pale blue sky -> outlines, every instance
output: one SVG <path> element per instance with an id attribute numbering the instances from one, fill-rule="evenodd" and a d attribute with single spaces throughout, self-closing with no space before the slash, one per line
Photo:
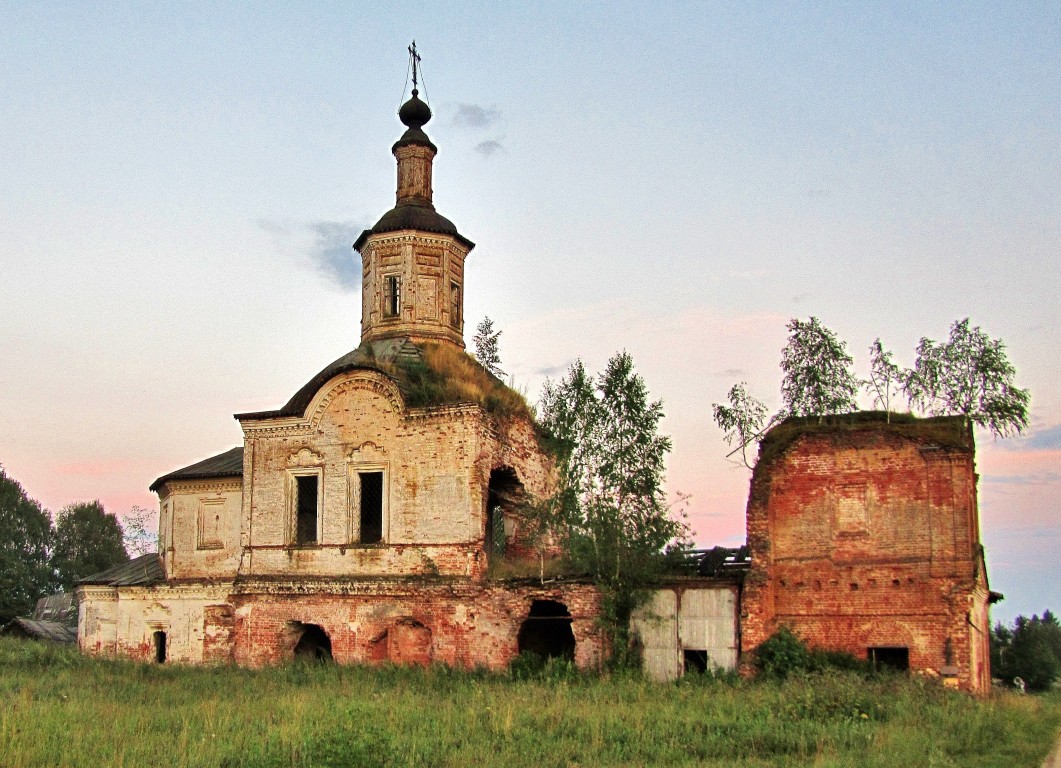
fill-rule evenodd
<path id="1" fill-rule="evenodd" d="M 703 544 L 742 542 L 747 473 L 730 466 L 709 409 L 737 379 L 776 408 L 785 322 L 814 313 L 848 342 L 860 373 L 876 335 L 908 366 L 919 336 L 943 337 L 952 321 L 965 315 L 1005 342 L 1033 401 L 1030 437 L 1000 443 L 980 435 L 981 502 L 992 587 L 1007 594 L 995 617 L 1058 609 L 1061 472 L 1061 278 L 1061 5 L 1044 3 L 582 4 L 114 3 L 0 3 L 0 462 L 50 509 L 99 496 L 111 512 L 154 503 L 147 484 L 164 472 L 240 443 L 234 412 L 276 408 L 325 364 L 356 345 L 359 330 L 358 263 L 349 243 L 394 202 L 394 142 L 409 40 L 417 38 L 435 118 L 426 128 L 437 145 L 436 204 L 478 246 L 469 259 L 466 295 L 470 325 L 488 313 L 501 329 L 504 366 L 533 398 L 547 372 L 561 372 L 578 355 L 596 369 L 619 348 L 628 348 L 668 415 L 664 427 L 674 438 L 669 487 L 694 494 L 689 511 Z"/>

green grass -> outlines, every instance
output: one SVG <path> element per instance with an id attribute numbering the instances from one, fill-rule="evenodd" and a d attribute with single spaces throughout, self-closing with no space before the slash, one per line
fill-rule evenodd
<path id="1" fill-rule="evenodd" d="M 705 679 L 671 685 L 649 683 L 634 676 L 582 677 L 561 669 L 544 679 L 516 680 L 504 675 L 432 669 L 293 666 L 254 671 L 227 667 L 193 668 L 92 660 L 66 649 L 0 638 L 0 764 L 8 768 L 23 766 L 473 766 L 477 767 L 632 766 L 1038 766 L 1049 750 L 1061 719 L 1061 698 L 1000 694 L 981 700 L 901 677 L 867 679 L 840 672 L 771 684 Z"/>

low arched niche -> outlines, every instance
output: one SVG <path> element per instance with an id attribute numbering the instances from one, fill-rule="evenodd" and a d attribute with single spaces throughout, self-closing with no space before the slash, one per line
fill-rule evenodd
<path id="1" fill-rule="evenodd" d="M 559 658 L 574 661 L 576 643 L 572 627 L 572 617 L 565 603 L 548 599 L 539 599 L 532 602 L 527 616 L 522 623 L 517 638 L 518 652 L 523 653 L 531 653 L 542 659 Z"/>
<path id="2" fill-rule="evenodd" d="M 328 634 L 320 625 L 295 621 L 287 624 L 284 635 L 284 645 L 289 648 L 290 657 L 297 661 L 329 662 L 333 660 L 331 640 Z"/>

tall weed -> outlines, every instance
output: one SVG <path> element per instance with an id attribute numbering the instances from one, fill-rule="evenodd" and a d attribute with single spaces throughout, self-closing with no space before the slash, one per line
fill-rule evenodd
<path id="1" fill-rule="evenodd" d="M 313 665 L 250 670 L 232 667 L 157 666 L 85 658 L 70 650 L 0 639 L 0 763 L 7 768 L 34 766 L 224 766 L 228 768 L 306 768 L 330 765 L 507 768 L 550 766 L 868 766 L 875 768 L 939 765 L 1003 767 L 1039 764 L 1050 747 L 1061 719 L 1061 696 L 1021 696 L 1003 693 L 981 700 L 902 676 L 868 677 L 837 670 L 794 675 L 783 681 L 743 681 L 724 676 L 701 676 L 672 685 L 654 683 L 634 674 L 586 675 L 557 662 L 524 672 L 459 671 L 443 667 L 414 668 Z"/>

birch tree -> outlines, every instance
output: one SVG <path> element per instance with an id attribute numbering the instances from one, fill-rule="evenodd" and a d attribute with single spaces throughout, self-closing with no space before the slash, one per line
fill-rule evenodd
<path id="1" fill-rule="evenodd" d="M 857 411 L 855 396 L 859 388 L 858 380 L 851 371 L 852 357 L 846 353 L 846 344 L 812 315 L 806 322 L 795 318 L 788 323 L 789 339 L 782 352 L 781 368 L 783 372 L 782 395 L 786 411 L 792 416 L 817 416 L 820 423 L 825 415 Z"/>
<path id="2" fill-rule="evenodd" d="M 962 415 L 966 421 L 986 428 L 999 437 L 1021 432 L 1028 424 L 1029 391 L 1014 384 L 1015 369 L 1008 359 L 1004 343 L 999 339 L 992 339 L 978 326 L 970 327 L 969 317 L 953 322 L 947 341 L 938 343 L 926 337 L 921 339 L 917 348 L 915 367 L 907 372 L 903 386 L 913 405 L 932 415 Z"/>

